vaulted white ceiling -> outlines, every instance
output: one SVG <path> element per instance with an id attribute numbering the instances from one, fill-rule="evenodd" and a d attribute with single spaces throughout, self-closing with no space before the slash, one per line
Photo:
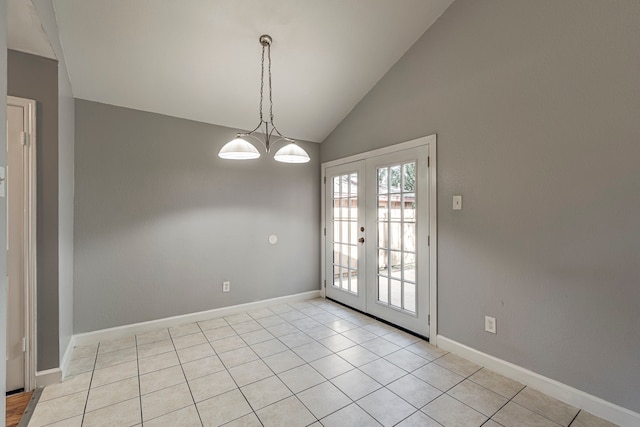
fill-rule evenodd
<path id="1" fill-rule="evenodd" d="M 444 11 L 454 0 L 134 0 L 54 0 L 60 37 L 75 97 L 241 129 L 251 129 L 258 124 L 259 80 L 261 47 L 257 39 L 264 33 L 273 36 L 272 53 L 273 90 L 275 123 L 284 134 L 294 138 L 321 142 L 391 67 Z"/>

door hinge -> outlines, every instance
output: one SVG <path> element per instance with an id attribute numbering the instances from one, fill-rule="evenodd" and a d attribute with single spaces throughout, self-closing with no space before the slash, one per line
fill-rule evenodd
<path id="1" fill-rule="evenodd" d="M 430 167 L 430 155 L 427 159 L 427 166 Z"/>
<path id="2" fill-rule="evenodd" d="M 22 352 L 26 352 L 26 337 L 23 337 L 22 340 Z"/>
<path id="3" fill-rule="evenodd" d="M 324 176 L 323 179 L 323 183 L 326 184 L 326 176 Z"/>
<path id="4" fill-rule="evenodd" d="M 428 316 L 428 325 L 430 325 L 430 313 Z"/>
<path id="5" fill-rule="evenodd" d="M 21 142 L 23 146 L 27 146 L 28 144 L 28 134 L 25 132 L 21 132 Z"/>
<path id="6" fill-rule="evenodd" d="M 326 236 L 326 226 L 323 230 L 323 235 Z"/>
<path id="7" fill-rule="evenodd" d="M 428 246 L 430 246 L 430 236 L 428 236 Z"/>
<path id="8" fill-rule="evenodd" d="M 326 278 L 323 282 L 323 285 L 325 289 L 326 287 Z"/>

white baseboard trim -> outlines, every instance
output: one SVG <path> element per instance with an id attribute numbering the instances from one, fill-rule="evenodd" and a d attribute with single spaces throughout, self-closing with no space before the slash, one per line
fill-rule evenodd
<path id="1" fill-rule="evenodd" d="M 50 369 L 36 372 L 36 387 L 46 387 L 46 386 L 60 383 L 62 380 L 62 370 L 59 368 Z"/>
<path id="2" fill-rule="evenodd" d="M 61 375 L 61 379 L 63 382 L 66 377 L 66 373 L 68 372 L 69 365 L 71 361 L 73 350 L 75 346 L 75 336 L 71 336 L 68 344 L 60 363 Z"/>
<path id="3" fill-rule="evenodd" d="M 298 302 L 319 297 L 321 290 L 315 290 L 302 293 L 269 299 L 193 313 L 166 318 L 126 325 L 74 335 L 72 341 L 75 346 L 82 345 L 95 344 L 101 341 L 122 338 L 129 336 L 163 328 L 167 328 L 183 324 L 211 319 L 212 318 L 226 316 L 238 313 L 260 309 L 279 304 Z"/>
<path id="4" fill-rule="evenodd" d="M 513 379 L 569 404 L 584 410 L 592 414 L 624 427 L 640 426 L 640 414 L 607 401 L 577 389 L 514 364 L 479 351 L 441 335 L 437 335 L 438 345 L 441 349 L 451 352 L 494 371 L 500 374 Z"/>

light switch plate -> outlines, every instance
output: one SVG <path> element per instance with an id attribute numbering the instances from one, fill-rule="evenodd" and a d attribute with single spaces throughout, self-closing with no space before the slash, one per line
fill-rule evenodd
<path id="1" fill-rule="evenodd" d="M 460 195 L 457 195 L 453 196 L 453 210 L 462 210 L 462 196 Z"/>

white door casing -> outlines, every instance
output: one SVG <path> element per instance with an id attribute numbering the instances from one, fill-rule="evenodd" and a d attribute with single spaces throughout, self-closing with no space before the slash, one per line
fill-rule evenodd
<path id="1" fill-rule="evenodd" d="M 324 229 L 322 251 L 323 275 L 326 296 L 426 337 L 434 344 L 437 334 L 437 266 L 436 169 L 436 135 L 425 137 L 323 164 L 321 170 L 325 184 L 322 211 Z M 344 193 L 334 180 L 343 180 L 348 175 L 349 185 L 353 184 L 353 173 L 357 173 L 357 212 L 357 235 L 349 234 L 349 244 L 346 248 L 333 237 L 339 231 L 335 220 L 342 215 L 333 195 L 338 194 L 343 202 L 355 193 Z M 360 238 L 357 261 L 358 269 L 357 294 L 344 288 L 342 278 L 352 276 L 335 267 L 338 263 L 342 269 L 344 263 L 335 259 L 345 260 L 348 265 L 354 258 L 351 254 L 354 237 Z M 411 182 L 405 186 L 406 170 L 411 170 Z M 378 185 L 383 174 L 387 174 L 386 187 Z M 348 215 L 356 211 L 355 207 L 350 200 Z M 361 276 L 362 271 L 366 271 L 365 280 Z M 396 177 L 395 181 L 388 176 Z"/>

